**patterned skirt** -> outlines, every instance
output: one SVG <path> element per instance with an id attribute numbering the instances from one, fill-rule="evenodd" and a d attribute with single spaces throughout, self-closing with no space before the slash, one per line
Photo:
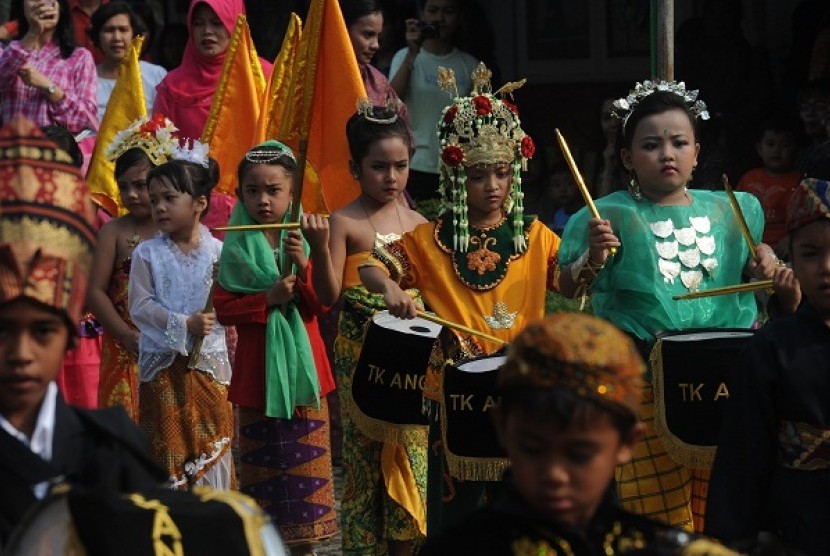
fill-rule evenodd
<path id="1" fill-rule="evenodd" d="M 334 504 L 334 485 L 332 477 L 328 407 L 323 397 L 320 409 L 298 408 L 295 417 L 290 420 L 267 418 L 262 410 L 240 407 L 240 445 L 241 459 L 240 490 L 255 499 L 270 516 L 287 544 L 310 544 L 335 535 L 338 527 Z"/>
<path id="2" fill-rule="evenodd" d="M 216 488 L 237 488 L 231 452 L 234 425 L 232 407 L 227 398 L 227 387 L 220 384 L 205 372 L 187 369 L 188 357 L 178 355 L 170 367 L 159 372 L 152 381 L 140 384 L 139 409 L 139 426 L 149 440 L 151 457 L 169 473 L 172 488 L 187 488 L 195 484 L 202 484 Z"/>
<path id="3" fill-rule="evenodd" d="M 386 541 L 420 541 L 424 538 L 419 520 L 390 494 L 383 471 L 384 451 L 395 450 L 397 467 L 406 483 L 411 485 L 410 500 L 425 509 L 427 472 L 427 429 L 407 433 L 398 445 L 393 447 L 370 439 L 359 430 L 350 413 L 351 373 L 358 360 L 367 326 L 374 312 L 383 306 L 382 297 L 369 294 L 363 287 L 353 287 L 344 292 L 345 305 L 340 315 L 338 334 L 335 344 L 335 369 L 341 401 L 341 413 L 343 432 L 343 463 L 345 470 L 344 492 L 341 508 L 343 555 L 378 555 L 387 553 Z"/>
<path id="4" fill-rule="evenodd" d="M 643 390 L 643 400 L 639 417 L 645 428 L 644 436 L 637 444 L 631 461 L 617 468 L 616 476 L 619 499 L 624 509 L 688 531 L 703 532 L 705 507 L 710 471 L 687 468 L 670 457 L 655 429 L 654 398 L 651 383 L 645 382 Z"/>
<path id="5" fill-rule="evenodd" d="M 138 365 L 136 356 L 124 347 L 119 341 L 105 332 L 102 337 L 102 344 L 100 368 L 100 380 L 98 386 L 98 400 L 100 407 L 112 407 L 118 405 L 123 407 L 134 422 L 138 422 L 139 409 L 138 396 Z"/>

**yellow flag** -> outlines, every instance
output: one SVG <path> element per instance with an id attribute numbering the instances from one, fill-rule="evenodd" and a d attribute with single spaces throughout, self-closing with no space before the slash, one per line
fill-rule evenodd
<path id="1" fill-rule="evenodd" d="M 105 150 L 118 132 L 127 128 L 135 119 L 146 115 L 145 98 L 139 62 L 139 57 L 144 38 L 140 36 L 134 39 L 119 69 L 119 75 L 116 81 L 100 126 L 86 178 L 92 198 L 113 215 L 123 215 L 126 211 L 121 203 L 117 185 L 114 176 L 114 163 L 106 159 Z"/>
<path id="2" fill-rule="evenodd" d="M 237 167 L 240 161 L 256 140 L 261 104 L 266 85 L 262 68 L 251 37 L 246 17 L 241 14 L 237 19 L 230 41 L 222 73 L 201 139 L 210 145 L 210 156 L 218 161 L 220 169 L 220 180 L 216 188 L 219 191 L 230 195 L 234 194 Z"/>
<path id="3" fill-rule="evenodd" d="M 288 103 L 289 89 L 295 64 L 302 32 L 302 23 L 300 17 L 292 12 L 280 51 L 275 61 L 265 94 L 255 142 L 257 144 L 269 139 L 277 138 L 284 111 Z"/>
<path id="4" fill-rule="evenodd" d="M 307 171 L 302 193 L 302 204 L 305 210 L 316 213 L 334 212 L 358 196 L 360 192 L 358 184 L 351 178 L 348 165 L 350 156 L 345 135 L 346 122 L 356 110 L 356 101 L 366 94 L 346 26 L 337 0 L 312 0 L 289 78 L 282 80 L 283 90 L 271 92 L 270 98 L 285 99 L 283 107 L 272 121 L 280 125 L 276 136 L 266 137 L 279 139 L 297 151 L 302 141 L 307 140 L 307 160 L 317 173 Z"/>

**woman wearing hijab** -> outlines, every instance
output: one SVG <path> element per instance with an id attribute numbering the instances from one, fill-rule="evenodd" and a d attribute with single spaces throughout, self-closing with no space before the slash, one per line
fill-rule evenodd
<path id="1" fill-rule="evenodd" d="M 158 86 L 156 99 L 153 109 L 154 114 L 161 114 L 173 120 L 179 128 L 179 137 L 198 139 L 202 134 L 209 112 L 212 100 L 218 86 L 231 35 L 238 16 L 245 13 L 244 0 L 191 0 L 187 16 L 187 23 L 190 37 L 185 49 L 180 66 L 170 72 Z M 269 76 L 272 65 L 260 57 L 264 73 Z"/>

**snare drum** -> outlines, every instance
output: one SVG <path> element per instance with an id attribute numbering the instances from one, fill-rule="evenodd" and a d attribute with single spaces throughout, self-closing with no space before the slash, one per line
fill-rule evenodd
<path id="1" fill-rule="evenodd" d="M 498 440 L 489 410 L 500 403 L 496 388 L 497 371 L 506 361 L 506 356 L 498 355 L 473 359 L 456 365 L 448 364 L 444 367 L 442 389 L 441 418 L 441 428 L 444 450 L 450 474 L 457 479 L 473 481 L 500 481 L 509 461 Z"/>
<path id="2" fill-rule="evenodd" d="M 720 432 L 724 406 L 728 401 L 730 393 L 729 373 L 739 364 L 741 352 L 753 335 L 753 331 L 745 329 L 721 329 L 717 330 L 695 330 L 659 335 L 650 357 L 655 405 L 655 430 L 663 439 L 667 452 L 679 463 L 694 469 L 709 469 L 713 461 Z"/>
<path id="3" fill-rule="evenodd" d="M 433 347 L 442 327 L 435 323 L 421 318 L 409 319 L 399 319 L 390 315 L 388 311 L 381 311 L 374 315 L 368 329 L 357 364 L 353 372 L 351 392 L 354 421 L 365 435 L 375 440 L 385 442 L 397 442 L 402 429 L 409 427 L 426 427 L 429 423 L 423 411 L 423 391 L 427 368 Z"/>

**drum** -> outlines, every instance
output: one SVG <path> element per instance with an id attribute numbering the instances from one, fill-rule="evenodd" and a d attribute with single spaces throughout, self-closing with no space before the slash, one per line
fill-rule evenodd
<path id="1" fill-rule="evenodd" d="M 442 388 L 441 425 L 444 450 L 450 474 L 459 480 L 484 481 L 500 481 L 508 463 L 507 457 L 498 440 L 489 411 L 499 403 L 496 385 L 497 369 L 504 364 L 506 356 L 496 355 L 477 358 L 455 365 L 449 363 L 444 367 Z"/>
<path id="2" fill-rule="evenodd" d="M 431 352 L 442 326 L 421 318 L 409 319 L 399 319 L 382 310 L 374 315 L 367 331 L 358 361 L 353 372 L 351 390 L 353 417 L 357 425 L 366 436 L 378 441 L 395 443 L 407 427 L 426 427 L 429 423 L 423 411 L 423 389 Z"/>
<path id="3" fill-rule="evenodd" d="M 667 452 L 679 463 L 694 469 L 709 469 L 713 461 L 719 437 L 724 407 L 730 396 L 729 372 L 739 364 L 742 350 L 753 335 L 753 331 L 745 329 L 720 329 L 716 330 L 693 330 L 659 335 L 650 356 L 655 405 L 655 430 L 663 439 Z"/>
<path id="4" fill-rule="evenodd" d="M 60 554 L 79 556 L 103 554 L 135 555 L 156 554 L 260 554 L 272 556 L 286 556 L 288 552 L 269 518 L 252 499 L 237 492 L 219 491 L 199 486 L 191 492 L 162 490 L 125 494 L 71 489 L 68 485 L 58 485 L 49 496 L 34 506 L 14 530 L 4 553 L 10 556 L 42 556 Z"/>

